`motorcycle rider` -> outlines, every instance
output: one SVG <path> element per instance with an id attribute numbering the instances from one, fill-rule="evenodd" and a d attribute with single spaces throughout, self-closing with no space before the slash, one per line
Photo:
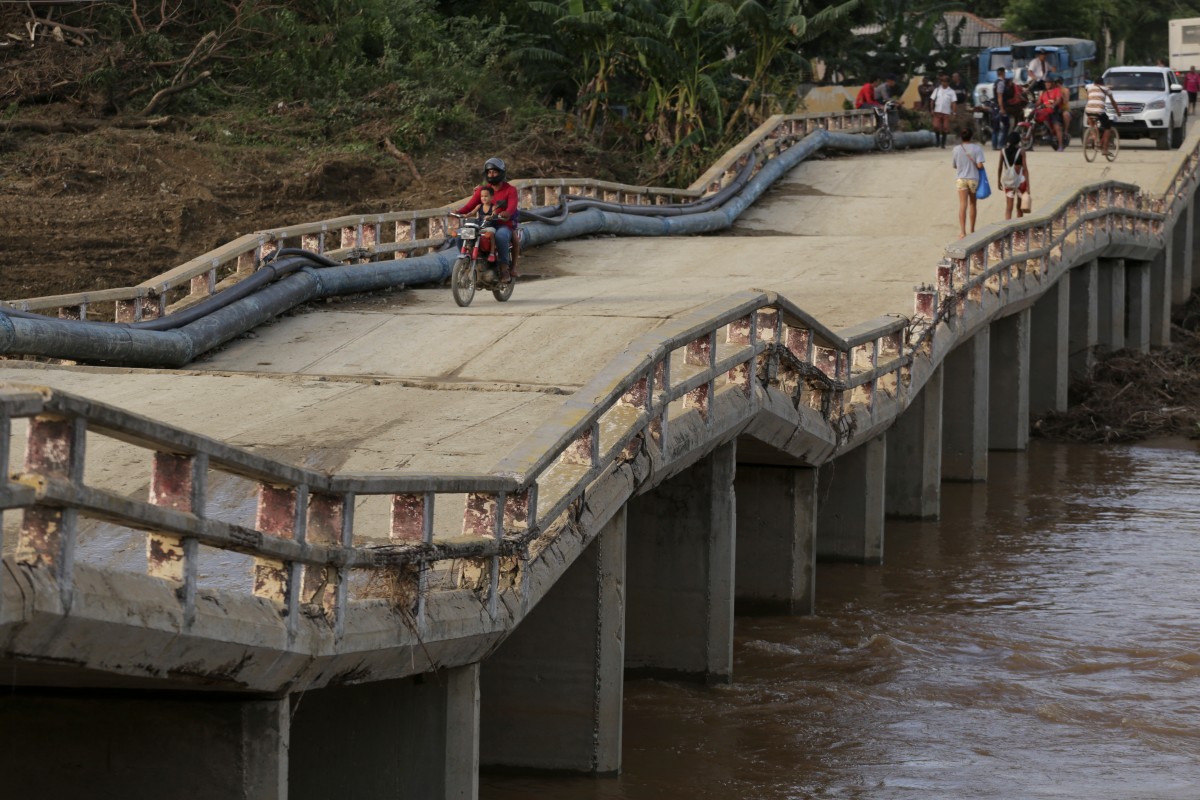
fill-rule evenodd
<path id="1" fill-rule="evenodd" d="M 1035 121 L 1045 123 L 1053 133 L 1057 143 L 1056 150 L 1060 152 L 1065 150 L 1063 127 L 1062 105 L 1065 95 L 1064 91 L 1056 81 L 1058 76 L 1051 75 L 1047 77 L 1048 88 L 1043 91 L 1038 97 L 1035 115 Z"/>
<path id="2" fill-rule="evenodd" d="M 516 187 L 506 181 L 507 171 L 505 162 L 497 157 L 492 157 L 485 162 L 483 170 L 485 184 L 476 187 L 472 196 L 456 213 L 461 214 L 468 214 L 481 204 L 481 190 L 491 187 L 497 212 L 494 239 L 497 259 L 500 265 L 500 276 L 502 281 L 506 282 L 516 277 L 515 272 L 512 268 L 511 250 L 517 222 L 519 196 Z"/>

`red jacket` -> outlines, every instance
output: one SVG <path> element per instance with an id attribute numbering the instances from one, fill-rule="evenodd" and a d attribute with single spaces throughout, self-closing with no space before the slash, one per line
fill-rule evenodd
<path id="1" fill-rule="evenodd" d="M 855 100 L 855 108 L 861 108 L 864 106 L 876 106 L 880 105 L 876 98 L 873 83 L 867 82 L 860 90 Z"/>
<path id="2" fill-rule="evenodd" d="M 497 205 L 502 201 L 508 201 L 502 212 L 509 219 L 497 221 L 510 229 L 517 227 L 512 218 L 518 209 L 518 193 L 516 187 L 506 181 L 498 185 L 492 187 L 494 191 L 494 201 Z M 480 191 L 483 186 L 477 186 L 471 198 L 455 213 L 464 214 L 469 213 L 480 205 Z"/>

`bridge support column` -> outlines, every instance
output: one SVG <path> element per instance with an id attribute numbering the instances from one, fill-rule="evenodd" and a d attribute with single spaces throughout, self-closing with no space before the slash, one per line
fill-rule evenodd
<path id="1" fill-rule="evenodd" d="M 1030 416 L 1037 418 L 1051 411 L 1065 411 L 1068 405 L 1068 354 L 1070 307 L 1070 283 L 1065 275 L 1032 306 L 1030 338 L 1037 345 L 1030 348 Z"/>
<path id="2" fill-rule="evenodd" d="M 759 612 L 794 614 L 809 614 L 813 612 L 817 519 L 817 468 L 738 464 L 735 486 L 737 519 L 736 566 L 736 600 L 738 613 Z"/>
<path id="3" fill-rule="evenodd" d="M 1127 301 L 1126 332 L 1126 347 L 1145 353 L 1149 352 L 1151 344 L 1151 277 L 1152 261 L 1137 261 L 1126 259 L 1126 297 Z"/>
<path id="4" fill-rule="evenodd" d="M 943 403 L 942 479 L 952 481 L 985 481 L 987 476 L 990 331 L 985 327 L 969 340 L 961 344 L 948 355 L 943 363 L 946 395 L 954 399 L 954 403 Z"/>
<path id="5" fill-rule="evenodd" d="M 1193 284 L 1194 217 L 1192 208 L 1196 205 L 1194 197 L 1182 211 L 1172 230 L 1170 238 L 1172 257 L 1172 305 L 1180 305 L 1186 302 L 1191 293 Z"/>
<path id="6" fill-rule="evenodd" d="M 1072 378 L 1084 377 L 1095 363 L 1095 350 L 1098 339 L 1098 262 L 1094 260 L 1070 270 L 1069 372 Z"/>
<path id="7" fill-rule="evenodd" d="M 1191 257 L 1189 261 L 1190 268 L 1191 284 L 1192 289 L 1200 288 L 1200 264 L 1196 263 L 1200 260 L 1200 248 L 1194 247 L 1195 231 L 1200 222 L 1200 202 L 1197 202 L 1197 195 L 1193 194 L 1190 204 L 1191 210 L 1191 223 L 1193 232 L 1192 241 L 1193 246 L 1189 250 Z"/>
<path id="8" fill-rule="evenodd" d="M 1031 310 L 1025 309 L 1017 313 L 998 319 L 991 325 L 989 362 L 988 439 L 989 450 L 1026 450 L 1029 437 L 1030 330 Z"/>
<path id="9" fill-rule="evenodd" d="M 479 664 L 474 664 L 413 677 L 307 691 L 293 700 L 290 763 L 291 800 L 320 800 L 331 797 L 342 797 L 417 800 L 427 798 L 470 800 L 478 796 Z"/>
<path id="10" fill-rule="evenodd" d="M 1168 246 L 1151 262 L 1150 275 L 1150 346 L 1155 347 L 1164 347 L 1170 345 L 1170 317 L 1172 305 L 1171 282 L 1172 262 L 1172 249 L 1168 240 Z"/>
<path id="11" fill-rule="evenodd" d="M 848 561 L 867 564 L 882 564 L 884 548 L 885 493 L 887 448 L 885 436 L 879 436 L 820 466 L 818 495 L 821 499 L 818 514 L 817 558 L 829 561 Z"/>
<path id="12" fill-rule="evenodd" d="M 626 511 L 624 505 L 499 648 L 481 666 L 481 714 L 480 763 L 486 766 L 594 774 L 616 774 L 620 770 L 624 653 Z"/>
<path id="13" fill-rule="evenodd" d="M 1126 272 L 1124 259 L 1099 259 L 1098 306 L 1098 347 L 1100 351 L 1111 352 L 1122 349 L 1125 345 Z"/>
<path id="14" fill-rule="evenodd" d="M 698 679 L 707 683 L 729 683 L 732 677 L 733 643 L 733 595 L 735 572 L 735 505 L 734 501 L 735 443 L 722 445 L 704 459 L 641 496 L 633 498 L 628 505 L 626 674 Z"/>
<path id="15" fill-rule="evenodd" d="M 940 514 L 941 458 L 942 454 L 943 366 L 939 365 L 887 433 L 885 508 L 887 516 L 936 520 Z"/>
<path id="16" fill-rule="evenodd" d="M 289 704 L 287 700 L 246 699 L 233 696 L 134 691 L 124 692 L 71 692 L 7 690 L 0 706 L 0 728 L 4 733 L 0 761 L 5 797 L 105 797 L 142 800 L 184 795 L 195 800 L 221 800 L 225 798 L 289 799 Z"/>

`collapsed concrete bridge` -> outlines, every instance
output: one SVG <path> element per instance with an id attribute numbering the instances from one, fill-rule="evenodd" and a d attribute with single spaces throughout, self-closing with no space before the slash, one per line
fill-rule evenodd
<path id="1" fill-rule="evenodd" d="M 452 309 L 446 290 L 423 289 L 313 309 L 262 328 L 179 371 L 9 362 L 0 367 L 0 455 L 11 467 L 0 498 L 5 514 L 4 572 L 0 573 L 0 661 L 16 690 L 1 705 L 6 774 L 31 791 L 68 793 L 84 781 L 96 791 L 151 797 L 184 778 L 193 796 L 304 797 L 337 790 L 357 796 L 474 797 L 479 764 L 609 774 L 620 769 L 622 679 L 647 674 L 713 682 L 733 681 L 733 615 L 738 606 L 795 614 L 811 611 L 816 558 L 882 561 L 885 516 L 936 517 L 942 480 L 986 480 L 988 449 L 1023 449 L 1030 414 L 1065 406 L 1067 378 L 1102 350 L 1167 344 L 1170 308 L 1192 290 L 1197 143 L 1193 136 L 1178 154 L 1124 149 L 1117 173 L 1096 174 L 1073 154 L 1045 154 L 1032 163 L 1039 187 L 1056 186 L 1032 217 L 993 225 L 944 249 L 953 212 L 946 152 L 925 151 L 803 162 L 720 238 L 555 242 L 527 254 L 528 281 L 508 305 Z M 23 302 L 26 310 L 81 317 L 105 302 L 129 320 L 187 307 L 248 276 L 270 248 L 293 243 L 352 261 L 433 247 L 445 210 L 403 220 L 326 222 L 270 234 L 185 265 L 147 289 Z M 777 119 L 688 191 L 700 197 L 736 172 L 752 147 L 845 120 Z M 649 198 L 686 192 L 593 185 L 590 192 Z M 50 745 L 80 770 L 47 773 Z M 529 204 L 546 203 L 564 187 L 533 184 Z M 323 247 L 336 230 L 349 253 Z"/>

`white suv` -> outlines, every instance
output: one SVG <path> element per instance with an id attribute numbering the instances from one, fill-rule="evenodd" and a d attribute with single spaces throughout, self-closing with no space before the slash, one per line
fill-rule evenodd
<path id="1" fill-rule="evenodd" d="M 1112 67 L 1104 73 L 1105 86 L 1111 90 L 1121 117 L 1115 124 L 1122 138 L 1155 138 L 1159 150 L 1180 147 L 1186 134 L 1187 114 L 1187 96 L 1172 70 L 1164 67 Z"/>

